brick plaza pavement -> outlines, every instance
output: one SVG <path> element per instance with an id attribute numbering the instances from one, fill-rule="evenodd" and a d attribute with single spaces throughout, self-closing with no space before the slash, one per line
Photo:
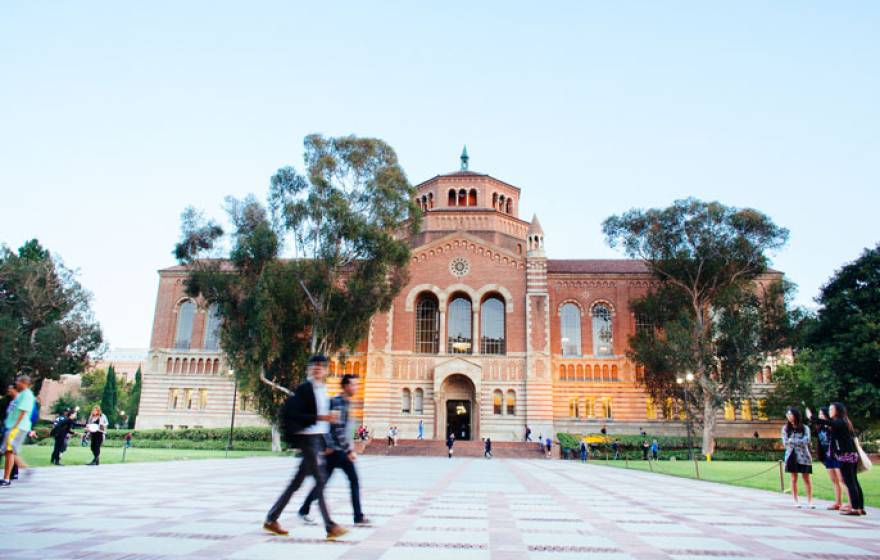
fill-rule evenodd
<path id="1" fill-rule="evenodd" d="M 298 526 L 295 514 L 300 492 L 280 520 L 291 530 L 291 537 L 277 537 L 261 532 L 262 518 L 293 470 L 293 458 L 259 458 L 38 469 L 31 481 L 0 491 L 0 558 L 7 560 L 95 559 L 100 560 L 222 559 L 337 559 L 427 560 L 520 559 L 569 560 L 584 558 L 619 560 L 681 558 L 880 558 L 880 511 L 871 509 L 867 518 L 842 517 L 830 511 L 792 509 L 786 495 L 570 462 L 533 460 L 361 457 L 360 463 L 364 508 L 373 526 L 354 529 L 338 543 L 325 542 L 321 527 Z M 351 511 L 345 476 L 337 472 L 328 493 L 332 512 L 339 523 L 351 526 Z"/>

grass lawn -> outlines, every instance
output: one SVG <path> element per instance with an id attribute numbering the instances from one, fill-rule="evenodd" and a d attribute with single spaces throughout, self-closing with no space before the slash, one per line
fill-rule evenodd
<path id="1" fill-rule="evenodd" d="M 157 449 L 141 448 L 134 447 L 127 450 L 125 462 L 140 462 L 223 458 L 227 456 L 225 451 L 207 450 L 167 449 L 161 448 Z M 50 461 L 53 446 L 26 445 L 23 449 L 23 458 L 29 465 L 38 467 L 51 466 Z M 83 465 L 93 460 L 89 447 L 73 446 L 72 444 L 62 456 L 62 464 L 69 465 Z M 113 464 L 122 462 L 123 449 L 118 447 L 103 447 L 101 455 L 101 464 Z M 233 451 L 228 454 L 228 458 L 280 455 L 269 451 Z"/>
<path id="2" fill-rule="evenodd" d="M 706 462 L 699 462 L 700 479 L 704 480 L 772 491 L 780 492 L 780 484 L 778 462 L 719 461 Z M 694 463 L 690 461 L 665 461 L 653 462 L 649 465 L 647 461 L 609 461 L 597 460 L 591 464 L 647 471 L 669 475 L 691 478 L 695 478 L 695 470 Z M 880 507 L 880 468 L 876 467 L 866 473 L 859 474 L 859 479 L 868 506 Z M 831 483 L 823 466 L 813 463 L 813 475 L 814 497 L 824 499 L 833 500 L 833 492 Z M 786 490 L 789 491 L 790 474 L 783 473 Z M 803 482 L 799 479 L 799 491 L 804 501 L 804 491 Z"/>

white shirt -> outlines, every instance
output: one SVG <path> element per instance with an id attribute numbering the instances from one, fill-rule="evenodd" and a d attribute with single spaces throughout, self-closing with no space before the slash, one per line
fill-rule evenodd
<path id="1" fill-rule="evenodd" d="M 330 403 L 325 384 L 316 382 L 313 380 L 311 381 L 316 401 L 317 415 L 321 416 L 329 414 Z M 329 433 L 330 426 L 329 422 L 319 419 L 316 423 L 298 433 L 302 435 L 319 435 Z"/>

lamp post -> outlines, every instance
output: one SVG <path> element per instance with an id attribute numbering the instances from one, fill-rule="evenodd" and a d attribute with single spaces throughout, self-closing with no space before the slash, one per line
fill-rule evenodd
<path id="1" fill-rule="evenodd" d="M 228 452 L 232 449 L 233 445 L 233 436 L 235 420 L 235 414 L 237 402 L 237 380 L 233 369 L 229 369 L 229 373 L 232 377 L 234 385 L 230 428 L 226 454 L 228 457 Z"/>
<path id="2" fill-rule="evenodd" d="M 693 452 L 692 429 L 691 419 L 689 411 L 689 384 L 694 380 L 694 376 L 691 372 L 682 377 L 677 377 L 676 381 L 682 388 L 684 400 L 686 429 L 687 433 L 689 458 L 694 461 L 697 479 L 699 477 L 699 471 L 696 457 Z"/>

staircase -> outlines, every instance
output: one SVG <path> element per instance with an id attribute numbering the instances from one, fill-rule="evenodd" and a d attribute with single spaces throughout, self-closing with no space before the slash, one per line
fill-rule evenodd
<path id="1" fill-rule="evenodd" d="M 361 453 L 369 455 L 404 456 L 425 456 L 444 457 L 448 454 L 444 440 L 433 440 L 399 439 L 397 446 L 389 447 L 386 439 L 373 439 L 368 442 Z M 541 444 L 536 442 L 530 442 L 492 441 L 492 455 L 496 458 L 532 458 L 537 459 L 544 458 L 544 453 Z M 456 441 L 454 447 L 454 457 L 483 457 L 484 449 L 484 443 L 479 440 L 474 441 Z"/>

